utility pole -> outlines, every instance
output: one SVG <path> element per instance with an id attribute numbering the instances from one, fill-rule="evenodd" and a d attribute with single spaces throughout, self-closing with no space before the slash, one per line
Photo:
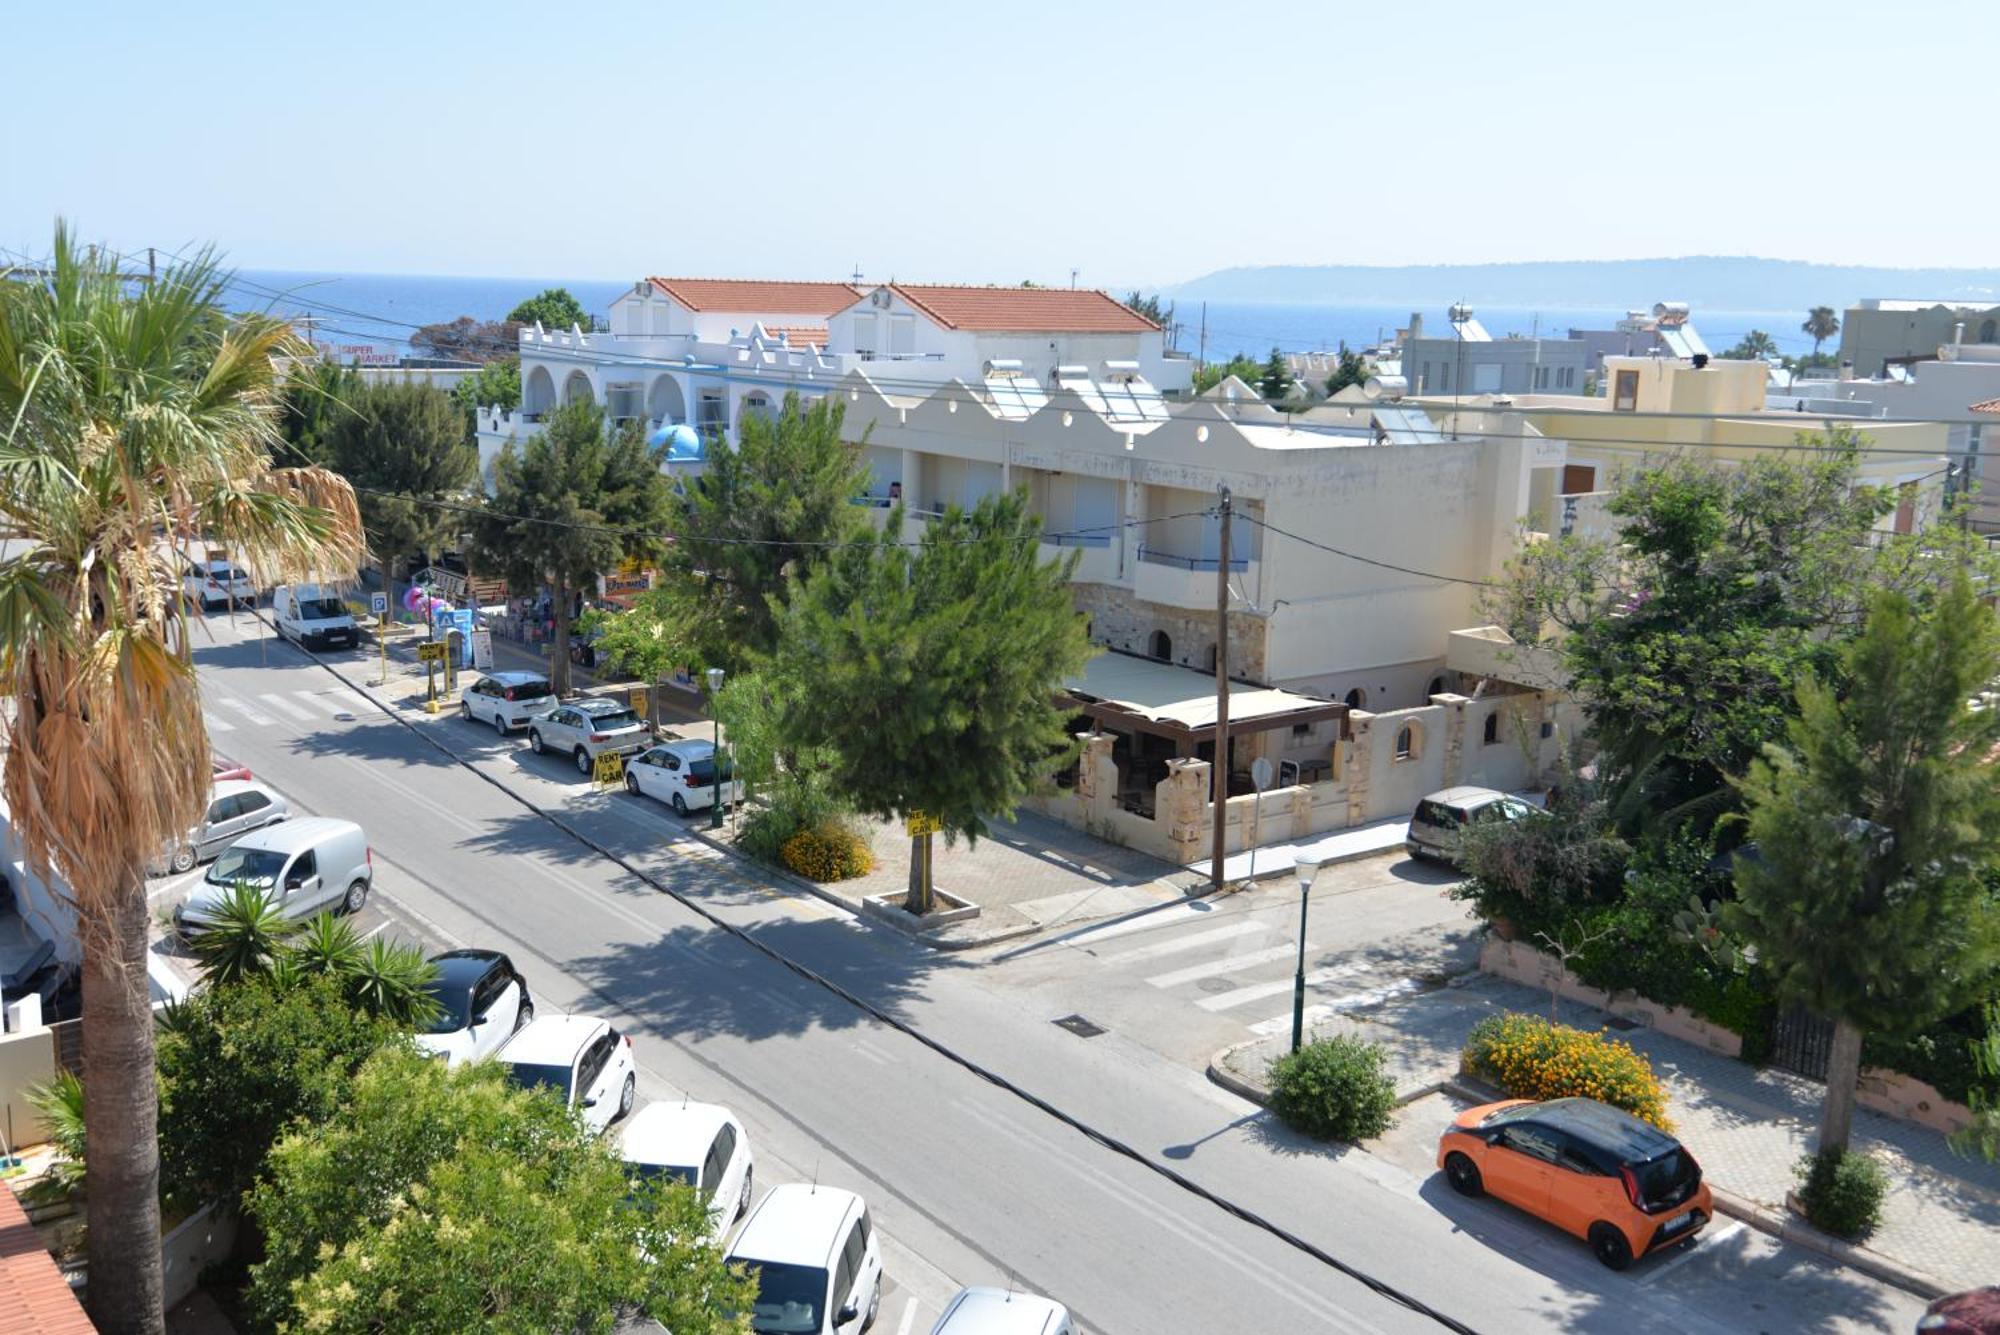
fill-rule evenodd
<path id="1" fill-rule="evenodd" d="M 154 247 L 148 246 L 148 259 L 147 284 L 149 288 L 154 284 L 156 276 L 156 255 Z"/>
<path id="2" fill-rule="evenodd" d="M 1216 729 L 1212 767 L 1213 789 L 1213 816 L 1211 884 L 1218 888 L 1224 884 L 1226 805 L 1228 793 L 1228 734 L 1229 712 L 1228 665 L 1229 660 L 1228 611 L 1232 516 L 1232 499 L 1228 485 L 1220 487 L 1219 518 L 1219 550 L 1217 580 L 1216 705 Z"/>
<path id="3" fill-rule="evenodd" d="M 1201 311 L 1199 345 L 1197 361 L 1198 368 L 1206 368 L 1206 300 L 1201 303 Z"/>

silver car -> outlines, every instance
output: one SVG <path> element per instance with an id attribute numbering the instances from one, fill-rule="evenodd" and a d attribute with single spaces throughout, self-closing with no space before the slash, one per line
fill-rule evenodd
<path id="1" fill-rule="evenodd" d="M 215 856 L 242 835 L 285 820 L 292 815 L 287 799 L 262 783 L 244 780 L 225 780 L 214 783 L 210 801 L 201 822 L 166 855 L 166 865 L 173 873 L 184 873 Z"/>
<path id="2" fill-rule="evenodd" d="M 614 699 L 588 698 L 558 707 L 529 721 L 529 745 L 537 755 L 553 753 L 572 757 L 580 775 L 592 776 L 597 758 L 608 753 L 627 757 L 646 748 L 651 737 L 645 724 L 630 708 Z"/>

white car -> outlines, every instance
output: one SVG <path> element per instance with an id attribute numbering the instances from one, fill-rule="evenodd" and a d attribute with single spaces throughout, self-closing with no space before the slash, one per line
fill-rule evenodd
<path id="1" fill-rule="evenodd" d="M 968 1287 L 960 1291 L 948 1304 L 943 1314 L 932 1328 L 931 1335 L 1078 1335 L 1067 1308 L 1048 1299 L 1018 1291 L 989 1287 Z"/>
<path id="2" fill-rule="evenodd" d="M 747 1211 L 752 1199 L 754 1167 L 746 1130 L 727 1109 L 714 1104 L 655 1102 L 640 1109 L 621 1131 L 621 1157 L 637 1178 L 663 1178 L 696 1188 L 709 1207 L 712 1235 L 719 1243 L 730 1226 Z"/>
<path id="3" fill-rule="evenodd" d="M 572 757 L 580 774 L 590 777 L 599 756 L 614 753 L 626 757 L 645 749 L 650 738 L 645 725 L 631 709 L 616 700 L 602 697 L 584 699 L 560 706 L 529 721 L 528 738 L 531 749 L 538 755 L 552 753 Z"/>
<path id="4" fill-rule="evenodd" d="M 559 702 L 549 681 L 542 675 L 529 672 L 505 671 L 482 676 L 461 691 L 460 714 L 468 722 L 488 722 L 502 735 L 525 726 L 536 716 L 553 710 Z"/>
<path id="5" fill-rule="evenodd" d="M 677 814 L 685 816 L 692 810 L 710 808 L 715 802 L 717 781 L 714 743 L 703 740 L 686 740 L 659 744 L 632 758 L 625 769 L 626 790 L 668 803 Z M 735 804 L 743 799 L 743 786 L 724 757 L 723 762 L 728 801 Z"/>
<path id="6" fill-rule="evenodd" d="M 528 1089 L 544 1086 L 553 1087 L 590 1130 L 603 1131 L 611 1122 L 630 1113 L 636 1096 L 636 1067 L 631 1041 L 602 1019 L 580 1016 L 541 1016 L 531 1021 L 500 1046 L 495 1058 L 508 1066 L 514 1083 Z"/>
<path id="7" fill-rule="evenodd" d="M 210 802 L 199 824 L 166 854 L 165 865 L 175 874 L 188 872 L 199 862 L 209 860 L 244 834 L 286 820 L 292 813 L 285 798 L 264 784 L 252 781 L 224 780 L 213 783 Z"/>
<path id="8" fill-rule="evenodd" d="M 855 1193 L 823 1185 L 796 1183 L 777 1186 L 759 1201 L 726 1255 L 728 1263 L 746 1265 L 759 1282 L 752 1308 L 752 1330 L 760 1332 L 796 1332 L 805 1335 L 853 1335 L 871 1326 L 879 1312 L 883 1274 L 878 1243 L 863 1199 Z"/>
<path id="9" fill-rule="evenodd" d="M 258 591 L 254 581 L 249 574 L 226 560 L 196 560 L 186 557 L 182 591 L 187 602 L 198 603 L 205 611 L 224 605 L 254 607 L 258 599 Z"/>
<path id="10" fill-rule="evenodd" d="M 455 1065 L 489 1056 L 534 1018 L 534 1004 L 526 983 L 505 954 L 488 950 L 460 948 L 431 957 L 437 973 L 427 989 L 438 1011 L 429 1028 L 415 1037 L 418 1047 Z"/>

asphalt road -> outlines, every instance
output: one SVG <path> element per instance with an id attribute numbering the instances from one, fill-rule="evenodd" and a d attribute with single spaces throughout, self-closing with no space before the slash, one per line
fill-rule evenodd
<path id="1" fill-rule="evenodd" d="M 526 972 L 540 1005 L 603 1014 L 636 1036 L 644 1099 L 691 1095 L 729 1105 L 747 1122 L 759 1160 L 759 1185 L 812 1176 L 865 1194 L 885 1234 L 891 1289 L 878 1330 L 921 1331 L 958 1283 L 1015 1283 L 1065 1300 L 1091 1332 L 1428 1330 L 1435 1324 L 1148 1168 L 1159 1164 L 1479 1331 L 1754 1331 L 1911 1329 L 1917 1301 L 1750 1231 L 1718 1226 L 1712 1239 L 1611 1275 L 1580 1244 L 1493 1203 L 1456 1199 L 1422 1163 L 1303 1142 L 1150 1043 L 1118 1029 L 1087 1038 L 1051 1024 L 1066 1013 L 1056 963 L 1015 978 L 1004 965 L 939 955 L 744 870 L 688 837 L 670 812 L 641 798 L 592 791 L 567 764 L 455 719 L 403 710 L 395 721 L 288 645 L 242 641 L 225 626 L 196 655 L 217 750 L 254 768 L 306 810 L 360 821 L 377 853 L 379 921 L 425 942 L 504 948 Z M 1140 1163 L 845 1000 L 713 924 L 667 889 L 960 1056 L 1137 1153 Z M 374 676 L 374 659 L 361 652 L 330 657 L 356 687 Z M 550 821 L 544 812 L 644 872 L 650 884 Z M 1160 1004 L 1142 980 L 1127 980 L 1139 1009 Z"/>

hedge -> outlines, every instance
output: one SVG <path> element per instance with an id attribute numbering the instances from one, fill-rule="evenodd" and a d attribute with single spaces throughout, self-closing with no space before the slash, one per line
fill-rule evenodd
<path id="1" fill-rule="evenodd" d="M 1385 1073 L 1386 1052 L 1379 1046 L 1345 1034 L 1313 1041 L 1274 1060 L 1270 1065 L 1271 1107 L 1289 1126 L 1318 1138 L 1354 1142 L 1381 1135 L 1394 1124 L 1395 1092 L 1393 1082 Z"/>
<path id="2" fill-rule="evenodd" d="M 873 868 L 872 850 L 860 836 L 838 824 L 825 824 L 796 832 L 781 845 L 780 856 L 785 865 L 796 873 L 816 882 L 838 881 L 867 875 Z"/>
<path id="3" fill-rule="evenodd" d="M 1526 1014 L 1508 1013 L 1483 1019 L 1471 1032 L 1461 1054 L 1466 1071 L 1492 1081 L 1511 1096 L 1536 1100 L 1566 1097 L 1589 1097 L 1622 1109 L 1666 1131 L 1674 1128 L 1666 1113 L 1666 1093 L 1646 1059 L 1625 1043 Z"/>

